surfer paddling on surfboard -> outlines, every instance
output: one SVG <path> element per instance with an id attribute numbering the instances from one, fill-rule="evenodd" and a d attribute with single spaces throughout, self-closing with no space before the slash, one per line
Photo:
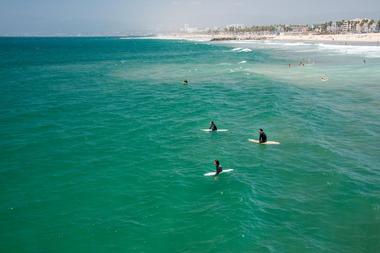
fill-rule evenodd
<path id="1" fill-rule="evenodd" d="M 213 131 L 217 131 L 217 127 L 213 121 L 211 121 L 210 124 L 211 124 L 209 128 L 210 129 Z"/>
<path id="2" fill-rule="evenodd" d="M 281 143 L 277 141 L 267 141 L 267 136 L 264 131 L 263 129 L 259 129 L 259 137 L 258 141 L 257 139 L 248 139 L 249 142 L 252 142 L 257 144 L 272 145 L 278 145 Z"/>
<path id="3" fill-rule="evenodd" d="M 215 176 L 216 176 L 222 172 L 223 170 L 221 166 L 219 161 L 217 159 L 216 161 L 215 159 L 214 164 L 216 167 L 216 171 Z"/>
<path id="4" fill-rule="evenodd" d="M 214 160 L 214 164 L 216 168 L 215 171 L 209 172 L 204 174 L 204 176 L 208 176 L 209 177 L 213 176 L 214 177 L 219 175 L 220 174 L 228 173 L 234 171 L 234 169 L 222 169 L 222 166 L 221 166 L 219 161 L 218 160 Z"/>
<path id="5" fill-rule="evenodd" d="M 267 137 L 264 131 L 262 130 L 264 129 L 259 129 L 259 143 L 263 143 L 267 142 Z"/>

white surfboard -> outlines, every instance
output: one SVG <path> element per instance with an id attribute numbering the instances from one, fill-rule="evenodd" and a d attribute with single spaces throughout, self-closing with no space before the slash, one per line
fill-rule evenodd
<path id="1" fill-rule="evenodd" d="M 213 172 L 205 173 L 204 176 L 215 176 L 216 172 L 214 170 Z M 232 169 L 223 169 L 221 173 L 218 174 L 233 172 L 232 171 L 234 170 Z"/>
<path id="2" fill-rule="evenodd" d="M 218 129 L 214 131 L 213 131 L 210 129 L 201 129 L 201 131 L 208 132 L 226 132 L 229 130 L 227 129 Z"/>
<path id="3" fill-rule="evenodd" d="M 257 144 L 272 145 L 279 145 L 280 143 L 281 142 L 273 141 L 268 141 L 264 143 L 260 143 L 258 140 L 252 139 L 248 139 L 249 141 Z"/>

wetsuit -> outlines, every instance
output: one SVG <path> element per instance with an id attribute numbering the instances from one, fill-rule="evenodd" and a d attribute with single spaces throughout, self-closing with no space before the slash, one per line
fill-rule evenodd
<path id="1" fill-rule="evenodd" d="M 222 167 L 220 165 L 216 165 L 216 175 L 220 174 L 222 171 Z"/>
<path id="2" fill-rule="evenodd" d="M 267 137 L 265 133 L 263 132 L 261 132 L 259 138 L 259 142 L 261 143 L 265 143 L 267 141 Z"/>
<path id="3" fill-rule="evenodd" d="M 212 131 L 216 131 L 217 129 L 216 125 L 215 124 L 211 124 L 210 128 Z"/>

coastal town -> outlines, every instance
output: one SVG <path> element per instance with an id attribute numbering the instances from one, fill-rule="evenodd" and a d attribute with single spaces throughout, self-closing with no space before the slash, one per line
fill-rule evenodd
<path id="1" fill-rule="evenodd" d="M 205 40 L 219 41 L 220 40 L 264 40 L 268 39 L 277 40 L 304 40 L 327 41 L 348 41 L 371 42 L 379 43 L 380 37 L 380 20 L 365 18 L 356 18 L 349 20 L 330 21 L 318 24 L 288 24 L 266 25 L 249 25 L 235 24 L 222 27 L 202 28 L 193 27 L 186 25 L 182 28 L 174 36 L 189 38 L 202 38 Z"/>
<path id="2" fill-rule="evenodd" d="M 217 34 L 225 33 L 236 34 L 270 35 L 291 34 L 306 34 L 310 33 L 319 34 L 329 34 L 352 33 L 373 33 L 380 32 L 380 20 L 377 20 L 365 18 L 357 18 L 355 19 L 349 20 L 331 21 L 320 24 L 302 25 L 298 24 L 294 25 L 290 24 L 266 25 L 254 25 L 252 26 L 240 24 L 228 25 L 224 27 L 206 28 L 202 28 L 190 27 L 189 25 L 185 25 L 180 31 L 186 33 L 194 33 Z"/>

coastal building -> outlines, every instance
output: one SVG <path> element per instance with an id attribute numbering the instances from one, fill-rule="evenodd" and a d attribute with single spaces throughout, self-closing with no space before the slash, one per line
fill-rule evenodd
<path id="1" fill-rule="evenodd" d="M 329 24 L 326 29 L 327 32 L 330 33 L 337 33 L 337 24 L 336 22 L 332 22 L 330 26 Z"/>
<path id="2" fill-rule="evenodd" d="M 373 22 L 372 25 L 369 26 L 369 32 L 372 33 L 378 32 L 377 27 L 377 26 L 376 22 Z"/>
<path id="3" fill-rule="evenodd" d="M 303 34 L 307 33 L 308 29 L 308 27 L 304 25 L 292 25 L 294 26 L 290 26 L 291 32 L 293 34 Z"/>
<path id="4" fill-rule="evenodd" d="M 369 32 L 369 28 L 368 23 L 364 23 L 362 26 L 362 28 L 361 32 L 364 33 L 368 33 Z"/>
<path id="5" fill-rule="evenodd" d="M 280 25 L 277 25 L 276 28 L 276 34 L 278 35 L 284 33 L 285 31 L 284 27 Z"/>
<path id="6" fill-rule="evenodd" d="M 362 32 L 362 28 L 360 24 L 361 23 L 356 23 L 355 30 L 356 33 L 361 33 Z"/>
<path id="7" fill-rule="evenodd" d="M 350 27 L 349 28 L 349 23 L 346 19 L 343 23 L 342 28 L 341 26 L 341 30 L 343 33 L 347 33 L 348 32 Z"/>
<path id="8" fill-rule="evenodd" d="M 284 24 L 270 25 L 254 25 L 250 26 L 238 24 L 229 25 L 224 27 L 218 27 L 203 29 L 192 28 L 187 25 L 182 30 L 191 33 L 199 32 L 198 33 L 204 32 L 215 35 L 215 34 L 222 35 L 227 37 L 232 35 L 235 36 L 242 36 L 248 38 L 258 36 L 287 35 L 314 34 L 329 34 L 352 33 L 371 33 L 380 32 L 380 20 L 376 20 L 365 18 L 355 18 L 357 19 L 347 20 L 330 21 L 318 24 L 308 25 L 299 25 L 301 24 L 294 25 Z"/>
<path id="9" fill-rule="evenodd" d="M 313 31 L 315 33 L 321 33 L 322 31 L 322 27 L 318 25 L 319 26 L 314 26 Z"/>
<path id="10" fill-rule="evenodd" d="M 349 21 L 353 22 L 361 22 L 365 19 L 361 18 L 356 18 Z"/>
<path id="11" fill-rule="evenodd" d="M 245 28 L 247 28 L 247 26 L 242 24 L 230 24 L 232 25 L 227 25 L 225 28 L 228 30 L 241 30 Z"/>

